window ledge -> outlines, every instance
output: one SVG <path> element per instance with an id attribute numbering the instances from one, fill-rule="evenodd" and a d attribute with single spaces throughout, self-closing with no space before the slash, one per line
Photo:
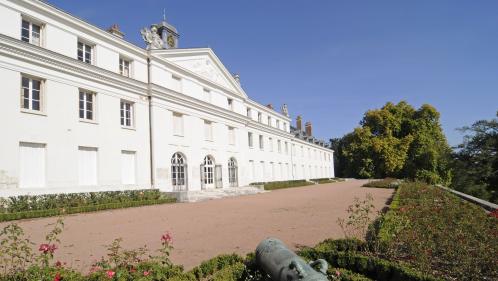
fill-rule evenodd
<path id="1" fill-rule="evenodd" d="M 185 136 L 182 134 L 173 134 L 173 136 L 178 137 L 184 138 L 183 137 Z"/>
<path id="2" fill-rule="evenodd" d="M 26 109 L 21 109 L 21 112 L 24 113 L 30 114 L 43 116 L 47 116 L 47 114 L 45 112 L 41 111 L 32 110 Z"/>
<path id="3" fill-rule="evenodd" d="M 129 130 L 136 131 L 136 128 L 135 127 L 125 126 L 121 125 L 121 128 L 124 129 Z"/>
<path id="4" fill-rule="evenodd" d="M 92 124 L 97 125 L 98 125 L 98 122 L 94 120 L 90 120 L 81 118 L 79 118 L 79 122 L 84 123 Z"/>

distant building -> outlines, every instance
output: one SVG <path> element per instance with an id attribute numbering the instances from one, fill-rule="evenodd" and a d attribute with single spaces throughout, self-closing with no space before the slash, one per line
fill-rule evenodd
<path id="1" fill-rule="evenodd" d="M 210 48 L 179 48 L 179 35 L 176 29 L 165 21 L 142 30 L 142 35 L 147 44 L 146 50 L 123 40 L 124 35 L 116 24 L 106 31 L 92 25 L 42 1 L 30 0 L 4 0 L 0 6 L 0 80 L 2 87 L 0 98 L 0 117 L 3 122 L 0 143 L 0 195 L 4 196 L 17 194 L 97 191 L 155 187 L 165 191 L 194 190 L 243 186 L 253 182 L 334 177 L 333 164 L 333 152 L 327 144 L 312 137 L 312 123 L 307 123 L 303 132 L 299 116 L 296 128 L 292 128 L 287 106 L 280 112 L 251 100 L 241 86 L 239 76 L 230 73 Z"/>

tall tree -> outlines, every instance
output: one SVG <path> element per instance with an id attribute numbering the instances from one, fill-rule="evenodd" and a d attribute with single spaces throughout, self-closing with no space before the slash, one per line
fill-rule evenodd
<path id="1" fill-rule="evenodd" d="M 462 192 L 487 200 L 498 203 L 498 117 L 490 120 L 479 120 L 469 127 L 460 128 L 466 134 L 463 143 L 457 147 L 457 151 L 454 154 L 453 168 L 455 172 L 451 187 Z"/>
<path id="2" fill-rule="evenodd" d="M 359 127 L 339 140 L 334 140 L 333 145 L 336 151 L 340 174 L 347 177 L 373 178 L 392 177 L 405 177 L 422 180 L 432 183 L 448 183 L 450 179 L 449 164 L 449 156 L 451 151 L 439 123 L 439 114 L 435 108 L 429 105 L 424 105 L 417 110 L 407 103 L 403 101 L 396 104 L 388 102 L 382 108 L 367 111 L 362 120 Z"/>

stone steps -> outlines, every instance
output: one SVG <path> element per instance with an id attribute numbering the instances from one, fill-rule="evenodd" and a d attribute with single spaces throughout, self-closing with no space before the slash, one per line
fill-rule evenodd
<path id="1" fill-rule="evenodd" d="M 255 194 L 267 192 L 259 188 L 250 186 L 246 186 L 244 187 L 227 188 L 215 189 L 211 189 L 199 191 L 188 191 L 183 198 L 179 201 L 186 202 L 197 202 L 222 198 Z"/>

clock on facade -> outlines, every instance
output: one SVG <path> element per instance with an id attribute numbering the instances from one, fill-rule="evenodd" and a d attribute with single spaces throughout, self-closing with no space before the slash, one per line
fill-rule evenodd
<path id="1" fill-rule="evenodd" d="M 172 34 L 169 34 L 167 37 L 167 42 L 168 46 L 172 48 L 175 47 L 175 42 L 174 38 Z"/>

